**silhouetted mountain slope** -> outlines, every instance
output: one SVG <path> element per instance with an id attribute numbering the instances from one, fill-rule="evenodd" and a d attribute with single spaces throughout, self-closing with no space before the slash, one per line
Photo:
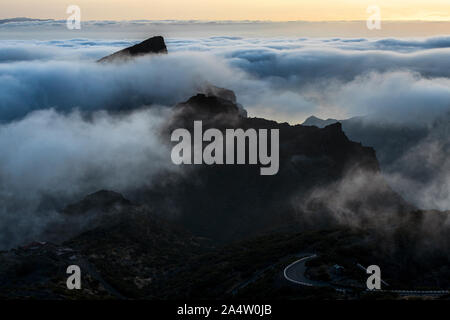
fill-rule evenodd
<path id="1" fill-rule="evenodd" d="M 325 120 L 318 118 L 314 116 L 311 116 L 305 120 L 302 124 L 302 125 L 307 126 L 316 126 L 320 128 L 339 122 L 341 122 L 339 120 L 328 118 L 330 119 Z"/>
<path id="2" fill-rule="evenodd" d="M 450 284 L 449 256 L 443 251 L 428 251 L 424 254 L 418 253 L 416 244 L 421 241 L 414 229 L 413 233 L 407 229 L 412 226 L 417 230 L 417 216 L 411 215 L 411 224 L 398 229 L 399 242 L 365 230 L 343 228 L 297 233 L 279 233 L 251 239 L 216 248 L 203 245 L 203 241 L 171 227 L 159 225 L 151 216 L 144 215 L 137 219 L 132 213 L 129 222 L 122 220 L 125 225 L 122 229 L 120 219 L 110 225 L 89 231 L 61 245 L 49 243 L 35 243 L 7 252 L 0 252 L 0 298 L 79 299 L 234 299 L 356 299 L 373 295 L 362 290 L 368 277 L 355 264 L 369 265 L 375 261 L 383 269 L 383 278 L 396 288 L 409 289 L 446 289 Z M 332 266 L 338 264 L 345 267 L 342 276 L 354 285 L 345 295 L 330 288 L 312 288 L 292 285 L 283 278 L 283 270 L 289 264 L 297 260 L 302 252 L 317 252 L 321 257 L 308 265 L 308 277 L 332 275 Z M 82 290 L 67 291 L 65 269 L 74 263 L 82 268 Z M 384 298 L 396 299 L 388 295 Z"/>
<path id="3" fill-rule="evenodd" d="M 450 205 L 450 200 L 448 195 L 450 191 L 448 181 L 450 177 L 450 160 L 445 155 L 450 151 L 450 139 L 448 133 L 450 129 L 450 114 L 446 113 L 430 122 L 425 121 L 417 123 L 394 121 L 387 119 L 378 119 L 370 116 L 353 118 L 339 121 L 342 125 L 343 130 L 351 140 L 361 142 L 365 145 L 372 146 L 376 151 L 379 162 L 386 179 L 407 201 L 420 208 L 447 210 Z M 338 122 L 332 119 L 324 120 L 312 117 L 305 121 L 303 125 L 313 125 L 319 127 L 323 127 L 331 122 Z"/>
<path id="4" fill-rule="evenodd" d="M 208 241 L 194 236 L 181 227 L 153 214 L 146 206 L 138 206 L 125 199 L 119 194 L 109 191 L 101 191 L 88 196 L 80 202 L 68 206 L 64 213 L 81 217 L 91 216 L 91 221 L 80 234 L 61 244 L 42 242 L 31 243 L 7 252 L 0 252 L 0 298 L 7 294 L 8 297 L 25 298 L 33 297 L 45 299 L 80 298 L 130 298 L 141 296 L 151 297 L 156 285 L 163 281 L 174 268 L 185 263 L 193 256 L 206 253 L 211 247 Z M 66 268 L 74 264 L 80 266 L 83 272 L 83 290 L 79 292 L 71 292 L 65 288 Z M 67 222 L 73 226 L 73 219 Z"/>
<path id="5" fill-rule="evenodd" d="M 321 206 L 327 199 L 314 196 L 317 189 L 333 186 L 345 178 L 361 175 L 372 177 L 360 185 L 357 191 L 344 207 L 356 213 L 361 211 L 387 215 L 410 210 L 409 206 L 396 194 L 387 185 L 379 175 L 379 166 L 373 149 L 351 141 L 346 137 L 339 124 L 330 125 L 323 129 L 299 125 L 295 126 L 259 118 L 249 118 L 242 115 L 237 104 L 229 100 L 200 94 L 176 106 L 174 114 L 163 135 L 164 140 L 169 141 L 172 130 L 179 128 L 187 128 L 193 135 L 193 124 L 195 120 L 203 120 L 203 131 L 212 128 L 217 128 L 223 133 L 228 129 L 280 129 L 280 170 L 275 176 L 260 176 L 260 165 L 205 165 L 185 166 L 185 172 L 181 175 L 166 174 L 152 188 L 145 190 L 136 190 L 127 194 L 138 202 L 151 204 L 161 215 L 167 210 L 174 220 L 185 226 L 193 233 L 220 241 L 233 241 L 246 237 L 276 230 L 295 231 L 337 223 L 333 218 L 332 206 Z M 316 211 L 312 216 L 310 210 Z M 170 203 L 170 210 L 166 209 Z"/>
<path id="6" fill-rule="evenodd" d="M 369 118 L 362 117 L 358 117 L 342 120 L 331 119 L 323 120 L 313 116 L 306 119 L 303 125 L 308 126 L 315 126 L 322 128 L 330 124 L 338 122 L 342 124 L 343 131 L 348 135 L 351 140 L 360 142 L 367 146 L 373 147 L 377 152 L 378 158 L 382 165 L 389 165 L 394 161 L 399 158 L 409 149 L 416 144 L 422 139 L 426 137 L 428 133 L 428 128 L 421 126 L 413 126 L 406 124 L 391 124 L 387 122 L 374 121 Z"/>
<path id="7" fill-rule="evenodd" d="M 129 47 L 114 53 L 108 56 L 102 58 L 97 62 L 110 62 L 125 61 L 130 58 L 150 54 L 167 54 L 168 52 L 163 37 L 159 36 L 155 36 L 144 41 L 131 47 Z"/>

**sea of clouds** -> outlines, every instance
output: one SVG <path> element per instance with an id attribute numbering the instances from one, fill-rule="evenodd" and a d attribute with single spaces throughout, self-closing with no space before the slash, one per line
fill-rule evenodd
<path id="1" fill-rule="evenodd" d="M 133 63 L 120 66 L 96 65 L 95 60 L 119 49 L 133 44 L 138 41 L 96 41 L 84 39 L 41 41 L 0 41 L 0 121 L 22 116 L 32 110 L 52 107 L 65 110 L 77 107 L 89 109 L 133 108 L 137 105 L 152 103 L 172 105 L 190 96 L 205 82 L 233 89 L 251 115 L 268 116 L 281 121 L 300 122 L 312 114 L 321 117 L 343 118 L 371 113 L 395 115 L 397 121 L 418 121 L 427 120 L 448 109 L 450 64 L 448 57 L 450 50 L 450 37 L 423 39 L 383 39 L 379 40 L 359 39 L 272 39 L 228 37 L 214 37 L 198 39 L 167 39 L 170 55 L 139 59 Z"/>
<path id="2" fill-rule="evenodd" d="M 125 64 L 97 64 L 97 59 L 142 40 L 103 40 L 81 39 L 37 41 L 31 40 L 0 40 L 0 208 L 0 243 L 9 246 L 19 243 L 20 238 L 12 236 L 11 225 L 17 225 L 15 233 L 34 235 L 39 232 L 37 224 L 25 222 L 34 220 L 44 197 L 57 195 L 65 199 L 77 198 L 100 189 L 122 191 L 150 183 L 156 173 L 165 166 L 165 145 L 153 135 L 166 118 L 171 106 L 194 95 L 207 83 L 234 90 L 240 103 L 248 110 L 250 116 L 258 116 L 295 124 L 303 122 L 308 116 L 343 119 L 355 116 L 366 116 L 369 120 L 391 125 L 404 125 L 431 128 L 436 120 L 450 113 L 450 37 L 414 39 L 318 38 L 266 38 L 209 37 L 205 38 L 167 38 L 169 55 L 142 57 Z M 404 163 L 414 165 L 419 161 L 435 166 L 439 177 L 422 185 L 414 179 L 414 174 L 389 176 L 393 187 L 415 193 L 416 206 L 450 210 L 450 179 L 448 153 L 449 135 L 439 134 L 429 138 L 409 153 Z M 44 210 L 47 218 L 52 220 L 56 213 Z M 428 191 L 425 198 L 420 195 L 420 190 Z"/>

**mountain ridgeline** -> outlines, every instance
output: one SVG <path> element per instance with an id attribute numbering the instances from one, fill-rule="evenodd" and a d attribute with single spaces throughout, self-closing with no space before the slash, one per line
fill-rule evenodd
<path id="1" fill-rule="evenodd" d="M 282 283 L 278 272 L 300 252 L 316 251 L 335 262 L 340 259 L 351 268 L 358 263 L 372 263 L 375 255 L 378 263 L 384 263 L 383 276 L 393 284 L 401 275 L 422 285 L 435 284 L 425 275 L 442 273 L 447 280 L 450 271 L 442 268 L 442 263 L 448 263 L 450 243 L 442 236 L 447 231 L 442 227 L 447 216 L 440 213 L 425 214 L 417 211 L 389 187 L 382 177 L 374 149 L 348 139 L 339 122 L 330 121 L 323 126 L 292 125 L 261 118 L 249 117 L 233 91 L 206 84 L 202 91 L 172 108 L 170 117 L 159 133 L 160 139 L 170 147 L 172 130 L 183 127 L 193 134 L 194 121 L 202 121 L 203 129 L 215 128 L 225 133 L 226 129 L 279 129 L 279 172 L 272 176 L 260 176 L 258 166 L 248 164 L 232 165 L 181 165 L 162 171 L 151 185 L 123 191 L 123 195 L 116 192 L 103 190 L 87 196 L 79 202 L 67 206 L 61 213 L 65 218 L 63 222 L 55 223 L 41 240 L 53 243 L 39 242 L 0 254 L 0 289 L 0 297 L 32 297 L 37 294 L 44 298 L 65 298 L 74 293 L 58 290 L 65 280 L 64 265 L 78 263 L 89 276 L 84 284 L 89 290 L 81 292 L 79 298 L 137 298 L 154 299 L 256 297 L 305 297 L 316 292 L 293 290 L 288 284 Z M 104 63 L 128 61 L 138 55 L 168 53 L 163 37 L 155 37 L 99 60 Z M 432 236 L 441 237 L 440 247 L 431 249 L 427 246 Z M 433 226 L 434 234 L 423 234 L 425 221 Z M 416 268 L 411 271 L 405 267 L 416 263 Z M 335 291 L 326 293 L 328 297 L 336 295 Z M 424 251 L 428 259 L 419 259 Z M 44 266 L 37 271 L 33 265 Z M 171 163 L 171 156 L 167 153 L 167 161 Z"/>
<path id="2" fill-rule="evenodd" d="M 341 123 L 335 123 L 322 128 L 282 123 L 260 118 L 250 118 L 242 105 L 238 103 L 233 91 L 205 83 L 202 92 L 175 106 L 171 116 L 161 133 L 161 140 L 171 146 L 170 135 L 176 128 L 184 128 L 193 133 L 194 121 L 202 120 L 204 130 L 215 128 L 224 133 L 226 129 L 279 129 L 279 173 L 273 176 L 260 176 L 258 166 L 245 164 L 235 165 L 182 165 L 181 170 L 169 170 L 163 173 L 148 187 L 125 191 L 125 196 L 134 203 L 148 205 L 157 215 L 181 225 L 193 234 L 224 243 L 275 231 L 296 231 L 351 223 L 359 226 L 375 223 L 366 216 L 395 216 L 412 209 L 401 197 L 391 190 L 381 177 L 374 149 L 349 140 L 342 130 Z M 163 37 L 154 37 L 99 60 L 108 63 L 118 60 L 123 61 L 144 55 L 168 53 Z M 343 221 L 340 217 L 347 211 L 351 212 L 353 221 Z M 166 160 L 171 163 L 169 153 Z M 71 206 L 70 212 L 78 206 Z M 357 189 L 353 184 L 358 181 Z"/>

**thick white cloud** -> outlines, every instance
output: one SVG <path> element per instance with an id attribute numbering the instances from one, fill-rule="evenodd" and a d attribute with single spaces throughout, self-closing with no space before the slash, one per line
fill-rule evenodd
<path id="1" fill-rule="evenodd" d="M 88 118 L 83 117 L 81 113 L 76 111 L 63 115 L 51 109 L 32 112 L 21 120 L 0 126 L 0 216 L 0 248 L 8 247 L 38 238 L 40 233 L 48 224 L 64 218 L 57 213 L 55 208 L 64 207 L 69 202 L 77 200 L 89 193 L 104 189 L 125 192 L 132 189 L 151 185 L 156 174 L 160 173 L 163 169 L 174 170 L 170 163 L 168 144 L 159 140 L 160 127 L 166 120 L 167 109 L 152 108 L 132 112 L 126 115 L 112 116 L 103 111 L 96 112 Z"/>
<path id="2" fill-rule="evenodd" d="M 30 111 L 49 108 L 54 108 L 61 111 L 69 111 L 75 108 L 87 111 L 103 109 L 107 110 L 130 109 L 138 108 L 143 105 L 156 104 L 172 105 L 183 100 L 196 93 L 198 88 L 209 78 L 215 79 L 232 76 L 232 72 L 225 67 L 223 63 L 213 56 L 200 53 L 191 53 L 185 54 L 175 53 L 169 56 L 144 57 L 129 64 L 116 65 L 100 64 L 90 61 L 31 61 L 0 64 L 0 121 L 8 121 L 22 117 Z"/>
<path id="3" fill-rule="evenodd" d="M 378 100 L 380 109 L 387 104 L 390 109 L 393 104 L 405 105 L 401 101 L 412 101 L 419 109 L 431 106 L 439 110 L 445 102 L 447 85 L 443 79 L 450 77 L 449 37 L 409 40 L 388 39 L 382 40 L 354 39 L 266 39 L 230 37 L 215 37 L 200 39 L 167 39 L 170 55 L 139 59 L 135 62 L 120 66 L 95 65 L 95 60 L 124 46 L 131 45 L 137 41 L 89 40 L 84 39 L 43 41 L 4 41 L 0 42 L 0 119 L 7 120 L 22 116 L 31 110 L 50 107 L 65 109 L 76 107 L 89 110 L 102 109 L 133 108 L 142 104 L 173 104 L 195 93 L 204 81 L 235 90 L 240 100 L 252 115 L 274 115 L 277 120 L 299 122 L 311 114 L 330 117 L 345 117 L 367 112 L 367 100 L 371 101 L 370 113 L 376 111 L 378 107 L 372 107 Z M 392 82 L 405 83 L 404 88 L 390 98 L 389 87 Z M 408 98 L 408 86 L 414 89 L 414 99 Z"/>
<path id="4" fill-rule="evenodd" d="M 426 78 L 417 73 L 400 71 L 387 73 L 371 73 L 357 77 L 350 82 L 330 88 L 326 104 L 340 106 L 347 111 L 347 116 L 364 115 L 369 115 L 371 120 L 382 121 L 386 123 L 402 123 L 414 126 L 419 125 L 429 125 L 440 116 L 450 111 L 450 78 Z"/>

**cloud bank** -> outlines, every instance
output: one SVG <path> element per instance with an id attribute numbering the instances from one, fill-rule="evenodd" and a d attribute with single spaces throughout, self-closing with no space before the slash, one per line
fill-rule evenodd
<path id="1" fill-rule="evenodd" d="M 280 121 L 300 122 L 313 113 L 318 116 L 341 118 L 370 113 L 384 114 L 388 108 L 393 111 L 411 103 L 426 113 L 431 109 L 439 111 L 448 107 L 447 99 L 449 90 L 450 64 L 448 57 L 450 41 L 448 37 L 408 40 L 391 39 L 385 40 L 351 39 L 245 39 L 237 37 L 214 37 L 203 39 L 168 39 L 168 46 L 171 53 L 165 57 L 142 58 L 134 63 L 121 66 L 98 66 L 93 61 L 122 47 L 133 44 L 137 41 L 99 41 L 80 39 L 62 41 L 26 42 L 0 41 L 0 120 L 10 120 L 21 116 L 34 109 L 52 107 L 59 109 L 78 107 L 86 110 L 132 108 L 140 104 L 173 104 L 195 93 L 205 81 L 234 90 L 251 115 L 271 116 Z M 398 120 L 408 115 L 401 111 Z M 401 91 L 392 90 L 392 83 Z"/>
<path id="2" fill-rule="evenodd" d="M 133 112 L 126 115 L 112 116 L 102 111 L 96 112 L 86 119 L 78 110 L 64 115 L 52 109 L 36 111 L 17 122 L 13 122 L 0 126 L 0 208 L 0 249 L 36 239 L 47 224 L 63 218 L 56 212 L 66 205 L 100 189 L 115 190 L 122 192 L 132 189 L 151 185 L 155 175 L 164 170 L 171 170 L 168 146 L 159 140 L 159 128 L 166 119 L 166 109 L 153 108 Z"/>
<path id="3" fill-rule="evenodd" d="M 121 21 L 103 20 L 98 21 L 81 20 L 81 30 L 67 30 L 65 20 L 29 21 L 0 21 L 0 39 L 66 39 L 72 37 L 80 37 L 106 39 L 129 38 L 143 38 L 151 34 L 160 34 L 168 38 L 191 37 L 197 38 L 202 37 L 224 36 L 241 37 L 320 37 L 327 38 L 344 37 L 348 38 L 369 37 L 385 38 L 390 37 L 430 37 L 450 34 L 450 22 L 446 21 L 427 22 L 423 21 L 383 21 L 381 30 L 372 31 L 367 28 L 366 21 L 324 21 L 320 22 L 304 21 L 275 22 L 271 21 L 213 21 L 191 20 L 137 20 Z"/>
<path id="4" fill-rule="evenodd" d="M 43 201 L 51 195 L 64 199 L 74 198 L 103 188 L 121 190 L 151 182 L 153 175 L 166 168 L 164 147 L 154 136 L 154 132 L 171 106 L 194 95 L 206 83 L 232 89 L 251 116 L 265 117 L 298 124 L 311 115 L 341 119 L 361 115 L 370 115 L 370 119 L 384 124 L 432 127 L 436 119 L 450 112 L 450 37 L 423 39 L 341 39 L 211 37 L 198 39 L 168 39 L 169 55 L 139 58 L 127 64 L 109 65 L 94 63 L 98 59 L 138 40 L 93 40 L 85 39 L 38 41 L 0 41 L 0 196 L 2 200 L 0 210 L 0 242 L 6 246 L 15 245 L 21 238 L 15 234 L 38 234 L 37 218 Z M 440 134 L 423 141 L 408 153 L 402 163 L 412 166 L 409 174 L 391 175 L 390 184 L 405 195 L 414 194 L 413 201 L 425 208 L 450 209 L 448 163 L 445 159 L 448 154 L 449 134 Z M 415 174 L 424 162 L 433 169 L 434 176 L 421 185 L 422 194 L 417 194 Z M 39 221 L 49 221 L 58 215 L 53 211 L 45 210 Z M 10 225 L 18 226 L 14 231 L 7 231 Z M 449 127 L 442 124 L 443 133 Z"/>

